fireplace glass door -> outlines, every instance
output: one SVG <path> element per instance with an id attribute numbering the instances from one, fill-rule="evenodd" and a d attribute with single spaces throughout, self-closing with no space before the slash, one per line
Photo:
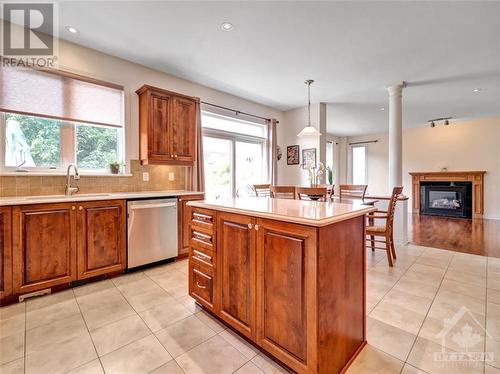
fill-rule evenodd
<path id="1" fill-rule="evenodd" d="M 426 185 L 421 185 L 421 214 L 448 216 L 461 217 L 466 217 L 466 187 L 453 185 L 446 186 Z"/>

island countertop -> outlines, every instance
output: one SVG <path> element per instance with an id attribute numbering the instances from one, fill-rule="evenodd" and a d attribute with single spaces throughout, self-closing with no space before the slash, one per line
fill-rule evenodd
<path id="1" fill-rule="evenodd" d="M 344 203 L 311 201 L 299 200 L 249 197 L 247 198 L 238 198 L 223 200 L 204 200 L 188 202 L 189 206 L 258 217 L 319 227 L 325 226 L 363 215 L 376 210 L 373 206 L 368 206 L 361 203 L 354 202 L 349 204 Z"/>

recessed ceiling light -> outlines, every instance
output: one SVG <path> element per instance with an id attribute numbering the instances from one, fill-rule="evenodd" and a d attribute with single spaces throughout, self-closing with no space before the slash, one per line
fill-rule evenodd
<path id="1" fill-rule="evenodd" d="M 224 31 L 229 31 L 233 30 L 234 26 L 232 23 L 228 22 L 223 22 L 221 25 L 221 29 Z"/>
<path id="2" fill-rule="evenodd" d="M 480 88 L 477 88 L 473 89 L 473 92 L 480 92 L 483 90 Z"/>
<path id="3" fill-rule="evenodd" d="M 385 109 L 386 108 L 382 107 L 381 106 L 380 111 L 385 111 Z"/>
<path id="4" fill-rule="evenodd" d="M 66 28 L 69 32 L 74 34 L 78 33 L 78 30 L 75 28 L 71 26 L 66 26 Z"/>

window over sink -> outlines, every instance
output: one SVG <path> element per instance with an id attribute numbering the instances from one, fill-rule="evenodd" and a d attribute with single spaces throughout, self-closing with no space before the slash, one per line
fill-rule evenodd
<path id="1" fill-rule="evenodd" d="M 125 161 L 124 147 L 123 94 L 122 87 L 69 73 L 57 71 L 42 71 L 2 67 L 0 73 L 0 171 L 12 171 L 63 172 L 69 163 L 75 163 L 83 171 L 108 173 L 110 163 Z"/>

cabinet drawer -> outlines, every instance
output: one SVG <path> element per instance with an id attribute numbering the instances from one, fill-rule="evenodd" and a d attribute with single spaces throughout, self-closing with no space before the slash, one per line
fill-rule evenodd
<path id="1" fill-rule="evenodd" d="M 209 275 L 207 271 L 202 270 L 202 268 L 191 264 L 190 269 L 190 283 L 189 285 L 190 295 L 194 298 L 201 304 L 209 308 L 209 309 L 213 309 L 214 280 L 213 275 Z"/>
<path id="2" fill-rule="evenodd" d="M 191 226 L 197 226 L 203 229 L 208 230 L 211 232 L 214 232 L 215 226 L 215 212 L 210 210 L 198 208 L 191 208 Z"/>
<path id="3" fill-rule="evenodd" d="M 199 248 L 195 246 L 191 248 L 191 260 L 195 263 L 201 264 L 204 265 L 209 266 L 212 268 L 216 267 L 215 252 L 199 247 L 201 248 Z"/>
<path id="4" fill-rule="evenodd" d="M 215 243 L 215 236 L 213 233 L 201 230 L 195 226 L 190 226 L 190 246 L 195 247 L 202 248 L 211 251 L 215 252 L 216 248 Z"/>

